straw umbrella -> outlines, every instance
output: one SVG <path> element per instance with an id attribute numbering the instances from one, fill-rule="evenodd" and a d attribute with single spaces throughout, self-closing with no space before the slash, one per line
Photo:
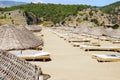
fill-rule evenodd
<path id="1" fill-rule="evenodd" d="M 43 44 L 44 43 L 37 38 L 29 31 L 26 29 L 22 27 L 21 28 L 17 28 L 11 25 L 4 25 L 0 27 L 0 42 L 1 46 L 0 44 L 0 49 L 5 50 L 16 50 L 20 49 L 18 50 L 33 48 L 37 47 Z"/>
<path id="2" fill-rule="evenodd" d="M 83 26 L 79 28 L 79 33 L 84 33 L 88 34 L 91 29 L 90 28 L 86 26 Z"/>
<path id="3" fill-rule="evenodd" d="M 34 25 L 26 25 L 28 26 L 24 26 L 29 30 L 34 32 L 38 32 L 42 31 L 42 28 L 40 26 Z"/>
<path id="4" fill-rule="evenodd" d="M 120 39 L 120 33 L 116 31 L 110 33 L 110 37 L 118 39 Z"/>
<path id="5" fill-rule="evenodd" d="M 120 29 L 119 27 L 116 31 L 116 32 L 120 39 Z"/>
<path id="6" fill-rule="evenodd" d="M 103 35 L 105 31 L 103 27 L 95 27 L 91 29 L 90 34 L 93 35 L 98 36 L 102 36 Z"/>
<path id="7" fill-rule="evenodd" d="M 46 79 L 50 78 L 50 75 L 46 75 L 42 73 L 41 68 L 28 62 L 24 60 L 19 58 L 20 57 L 17 57 L 14 55 L 10 53 L 3 51 L 0 50 L 0 80 L 48 80 Z M 45 79 L 44 78 L 44 77 L 48 77 Z M 43 79 L 42 78 L 43 76 Z"/>
<path id="8" fill-rule="evenodd" d="M 120 28 L 119 28 L 116 30 L 118 34 L 119 32 L 120 34 Z"/>
<path id="9" fill-rule="evenodd" d="M 79 34 L 80 28 L 76 28 L 71 31 L 74 33 Z"/>
<path id="10" fill-rule="evenodd" d="M 94 23 L 89 21 L 84 21 L 78 24 L 79 27 L 84 27 L 82 26 L 86 27 L 84 26 L 89 27 L 94 27 L 98 26 Z"/>
<path id="11" fill-rule="evenodd" d="M 106 28 L 105 31 L 104 35 L 109 36 L 113 33 L 115 32 L 115 30 L 111 28 Z"/>
<path id="12" fill-rule="evenodd" d="M 98 43 L 100 43 L 100 36 L 101 36 L 105 33 L 105 29 L 101 26 L 97 27 L 95 27 L 91 29 L 90 34 L 96 36 L 97 36 L 98 40 Z"/>

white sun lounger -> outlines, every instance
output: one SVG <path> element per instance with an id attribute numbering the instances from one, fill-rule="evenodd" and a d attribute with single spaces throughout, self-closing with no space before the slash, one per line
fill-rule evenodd
<path id="1" fill-rule="evenodd" d="M 22 51 L 22 53 L 19 51 L 10 51 L 11 53 L 19 57 L 24 59 L 29 60 L 42 59 L 44 61 L 46 61 L 46 59 L 50 59 L 50 53 L 49 52 L 39 51 L 34 50 L 31 50 L 27 51 Z"/>
<path id="2" fill-rule="evenodd" d="M 98 56 L 104 55 L 106 54 L 93 54 L 91 55 L 92 59 L 97 59 Z"/>
<path id="3" fill-rule="evenodd" d="M 110 39 L 104 36 L 100 36 L 99 39 L 103 41 L 109 41 Z"/>
<path id="4" fill-rule="evenodd" d="M 74 43 L 70 43 L 75 47 L 79 47 L 83 45 L 94 46 L 100 46 L 100 44 L 99 43 L 95 43 L 85 42 L 72 42 Z"/>
<path id="5" fill-rule="evenodd" d="M 80 45 L 89 45 L 91 43 L 89 42 L 72 42 L 71 44 L 75 47 L 80 47 Z"/>
<path id="6" fill-rule="evenodd" d="M 72 38 L 65 41 L 72 42 L 90 42 L 92 40 L 88 39 L 82 39 L 76 38 Z"/>
<path id="7" fill-rule="evenodd" d="M 96 50 L 101 51 L 119 51 L 120 49 L 120 47 L 118 46 L 94 46 L 84 45 L 80 45 L 80 47 L 86 51 L 98 51 Z"/>
<path id="8" fill-rule="evenodd" d="M 92 54 L 92 57 L 93 59 L 97 59 L 98 62 L 111 62 L 120 61 L 120 54 Z"/>
<path id="9" fill-rule="evenodd" d="M 112 43 L 116 44 L 120 44 L 120 40 L 115 40 L 111 41 Z"/>

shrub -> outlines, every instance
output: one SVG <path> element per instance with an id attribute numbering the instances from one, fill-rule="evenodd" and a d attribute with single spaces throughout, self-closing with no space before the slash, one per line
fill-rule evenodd
<path id="1" fill-rule="evenodd" d="M 120 25 L 116 24 L 111 28 L 116 29 L 120 28 L 119 27 L 119 26 Z"/>

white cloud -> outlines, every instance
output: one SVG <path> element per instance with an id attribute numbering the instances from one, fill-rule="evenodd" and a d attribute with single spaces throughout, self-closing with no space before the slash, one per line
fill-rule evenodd
<path id="1" fill-rule="evenodd" d="M 35 0 L 34 3 L 38 3 L 38 2 L 42 3 L 42 0 Z"/>

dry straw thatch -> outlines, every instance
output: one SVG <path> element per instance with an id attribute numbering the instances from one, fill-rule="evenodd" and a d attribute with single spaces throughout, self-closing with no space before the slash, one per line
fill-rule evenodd
<path id="1" fill-rule="evenodd" d="M 84 21 L 78 24 L 80 25 L 77 27 L 95 27 L 97 25 L 95 23 L 88 21 Z"/>
<path id="2" fill-rule="evenodd" d="M 97 36 L 101 36 L 104 35 L 105 31 L 106 30 L 102 27 L 93 27 L 95 28 L 91 28 L 91 31 L 90 29 L 89 34 Z"/>
<path id="3" fill-rule="evenodd" d="M 88 34 L 91 29 L 91 28 L 84 26 L 85 27 L 80 27 L 79 32 L 80 33 L 84 33 Z"/>
<path id="4" fill-rule="evenodd" d="M 106 36 L 110 36 L 113 32 L 114 34 L 114 29 L 110 28 L 106 28 L 105 31 L 104 35 L 105 34 Z"/>
<path id="5" fill-rule="evenodd" d="M 4 25 L 0 26 L 0 45 L 1 43 L 0 48 L 2 50 L 12 50 L 21 49 L 25 49 L 37 47 L 43 44 L 44 43 L 37 38 L 37 37 L 32 34 L 32 32 L 31 32 L 25 28 L 23 27 L 18 27 L 20 28 L 16 27 L 15 27 L 11 25 Z"/>
<path id="6" fill-rule="evenodd" d="M 43 29 L 39 26 L 35 25 L 26 25 L 28 26 L 24 26 L 29 30 L 35 32 L 39 32 Z"/>
<path id="7" fill-rule="evenodd" d="M 4 51 L 1 51 L 0 49 L 0 80 L 44 80 L 39 78 L 41 75 L 42 77 L 42 72 L 40 68 L 35 65 L 33 65 L 26 61 L 17 57 L 12 54 L 8 53 Z"/>

